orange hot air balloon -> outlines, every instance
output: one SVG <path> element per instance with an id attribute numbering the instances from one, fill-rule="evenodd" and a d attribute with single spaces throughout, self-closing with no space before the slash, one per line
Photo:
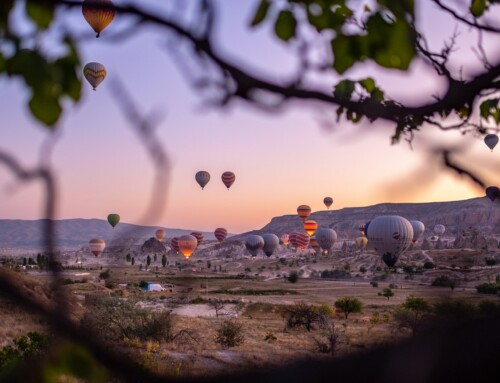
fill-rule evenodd
<path id="1" fill-rule="evenodd" d="M 111 0 L 84 0 L 82 6 L 82 13 L 85 19 L 97 34 L 96 37 L 99 37 L 101 32 L 112 22 L 115 16 L 115 11 Z"/>
<path id="2" fill-rule="evenodd" d="M 89 247 L 91 251 L 95 256 L 95 257 L 99 257 L 104 249 L 105 249 L 105 241 L 102 239 L 91 239 L 89 242 Z"/>
<path id="3" fill-rule="evenodd" d="M 161 242 L 165 241 L 164 240 L 165 234 L 166 236 L 166 231 L 163 229 L 157 229 L 155 233 L 156 239 Z"/>
<path id="4" fill-rule="evenodd" d="M 193 231 L 195 232 L 191 232 L 190 235 L 195 237 L 197 240 L 197 245 L 200 245 L 202 241 L 203 243 L 204 238 L 204 234 L 203 233 L 198 231 Z"/>
<path id="5" fill-rule="evenodd" d="M 214 233 L 214 234 L 216 238 L 219 242 L 220 243 L 224 242 L 227 236 L 227 229 L 223 228 L 217 228 Z"/>
<path id="6" fill-rule="evenodd" d="M 234 182 L 235 180 L 235 175 L 233 172 L 227 171 L 223 173 L 221 177 L 222 181 L 227 188 L 229 191 L 229 189 Z"/>
<path id="7" fill-rule="evenodd" d="M 177 253 L 179 252 L 178 237 L 173 237 L 175 238 L 172 238 L 171 242 L 171 246 L 176 252 Z"/>
<path id="8" fill-rule="evenodd" d="M 309 216 L 311 212 L 311 208 L 307 205 L 300 205 L 297 209 L 297 213 L 304 223 L 306 221 Z"/>
<path id="9" fill-rule="evenodd" d="M 314 235 L 315 232 L 318 226 L 317 222 L 313 220 L 306 220 L 304 223 L 304 229 L 307 233 L 310 236 Z"/>
<path id="10" fill-rule="evenodd" d="M 196 238 L 194 236 L 190 235 L 184 235 L 178 238 L 178 242 L 179 250 L 188 261 L 190 259 L 189 258 L 195 250 L 197 248 L 198 242 Z"/>

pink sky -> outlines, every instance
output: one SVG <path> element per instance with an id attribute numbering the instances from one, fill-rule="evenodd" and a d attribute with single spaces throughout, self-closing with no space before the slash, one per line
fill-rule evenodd
<path id="1" fill-rule="evenodd" d="M 51 160 L 57 173 L 60 196 L 57 212 L 59 218 L 104 218 L 111 212 L 120 213 L 123 222 L 144 223 L 169 227 L 211 230 L 221 226 L 235 233 L 262 227 L 274 216 L 295 213 L 298 205 L 309 204 L 314 211 L 325 209 L 322 198 L 329 195 L 335 200 L 332 209 L 388 202 L 420 202 L 465 199 L 484 195 L 483 191 L 451 173 L 437 168 L 423 156 L 426 142 L 466 142 L 470 146 L 457 160 L 482 172 L 491 184 L 499 181 L 492 175 L 497 172 L 499 151 L 491 153 L 484 145 L 481 138 L 425 129 L 422 138 L 415 141 L 413 151 L 406 143 L 390 146 L 392 127 L 384 123 L 351 125 L 343 121 L 330 132 L 321 127 L 320 117 L 334 118 L 334 110 L 319 114 L 317 108 L 293 102 L 286 112 L 274 115 L 266 114 L 239 102 L 224 110 L 202 107 L 202 98 L 185 80 L 163 47 L 167 41 L 153 29 L 142 31 L 123 43 L 106 41 L 106 36 L 127 24 L 117 18 L 101 37 L 83 43 L 82 61 L 99 61 L 107 67 L 108 77 L 95 93 L 85 82 L 82 103 L 67 110 L 60 127 L 63 131 Z M 218 34 L 221 45 L 229 55 L 246 59 L 246 64 L 274 77 L 283 78 L 295 68 L 296 62 L 285 45 L 272 39 L 270 25 L 252 31 L 246 27 L 256 1 L 220 0 L 221 16 Z M 148 204 L 153 176 L 153 170 L 146 153 L 114 101 L 107 85 L 112 77 L 120 77 L 143 111 L 161 110 L 166 115 L 157 131 L 158 139 L 168 152 L 173 164 L 166 208 L 156 222 L 138 222 Z M 41 144 L 48 135 L 25 111 L 26 91 L 20 83 L 0 77 L 0 98 L 4 132 L 0 149 L 17 154 L 25 165 L 34 166 Z M 372 65 L 356 68 L 345 75 L 354 79 L 374 75 L 393 98 L 407 95 L 410 88 L 412 97 L 427 97 L 439 87 L 437 79 L 426 79 L 423 65 L 415 61 L 409 74 L 392 71 L 380 73 Z M 0 168 L 0 218 L 36 219 L 41 217 L 42 190 L 39 185 L 19 185 L 5 169 Z M 447 38 L 455 26 L 433 10 L 432 16 L 424 19 L 426 31 Z M 462 48 L 455 57 L 465 63 L 475 61 L 470 49 L 472 38 L 464 31 Z M 213 177 L 203 192 L 195 182 L 194 175 L 199 170 L 209 171 Z M 236 173 L 236 181 L 230 191 L 226 190 L 219 177 L 226 169 Z M 428 185 L 415 181 L 415 169 L 436 176 Z M 90 30 L 77 11 L 71 14 L 72 24 L 82 31 Z M 335 78 L 329 76 L 321 80 L 327 90 L 334 84 Z M 486 48 L 500 42 L 489 40 Z M 148 4 L 154 7 L 158 2 L 150 0 Z"/>

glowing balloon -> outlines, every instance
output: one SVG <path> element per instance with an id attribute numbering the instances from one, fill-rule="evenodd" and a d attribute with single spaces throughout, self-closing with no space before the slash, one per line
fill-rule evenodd
<path id="1" fill-rule="evenodd" d="M 187 260 L 188 260 L 197 247 L 198 243 L 197 239 L 194 236 L 190 235 L 184 235 L 178 238 L 178 242 L 179 250 Z"/>
<path id="2" fill-rule="evenodd" d="M 489 186 L 491 187 L 487 187 L 485 191 L 486 192 L 486 196 L 493 202 L 500 197 L 500 190 L 498 187 L 494 186 Z"/>
<path id="3" fill-rule="evenodd" d="M 224 242 L 227 236 L 227 229 L 223 228 L 217 228 L 214 233 L 214 234 L 216 238 L 219 242 L 220 243 Z"/>
<path id="4" fill-rule="evenodd" d="M 410 223 L 412 225 L 413 231 L 413 236 L 412 243 L 415 243 L 425 231 L 425 226 L 421 221 L 415 220 L 410 221 Z"/>
<path id="5" fill-rule="evenodd" d="M 368 239 L 364 236 L 359 236 L 361 237 L 357 237 L 355 241 L 358 248 L 365 249 L 368 243 Z"/>
<path id="6" fill-rule="evenodd" d="M 84 0 L 82 6 L 82 12 L 85 19 L 92 28 L 97 34 L 96 37 L 99 38 L 100 34 L 113 20 L 115 15 L 115 11 L 112 6 L 113 6 L 112 0 Z M 109 8 L 102 8 L 102 6 L 106 6 Z"/>
<path id="7" fill-rule="evenodd" d="M 113 228 L 118 224 L 120 220 L 120 216 L 117 214 L 109 214 L 107 218 L 108 222 Z"/>
<path id="8" fill-rule="evenodd" d="M 198 231 L 195 231 L 190 233 L 190 235 L 194 236 L 197 240 L 197 244 L 198 246 L 202 243 L 204 239 L 204 235 L 203 233 Z"/>
<path id="9" fill-rule="evenodd" d="M 174 237 L 173 239 L 172 237 L 171 244 L 170 242 L 172 248 L 176 251 L 177 254 L 179 251 L 178 237 Z"/>
<path id="10" fill-rule="evenodd" d="M 318 226 L 317 222 L 313 220 L 306 220 L 304 223 L 304 229 L 307 233 L 310 236 L 314 235 L 315 232 Z"/>
<path id="11" fill-rule="evenodd" d="M 306 221 L 309 216 L 311 212 L 311 208 L 307 205 L 300 205 L 297 209 L 297 213 L 304 223 Z"/>
<path id="12" fill-rule="evenodd" d="M 487 146 L 493 151 L 494 147 L 498 144 L 499 140 L 498 136 L 495 134 L 489 134 L 485 136 L 484 141 Z"/>
<path id="13" fill-rule="evenodd" d="M 90 250 L 95 256 L 96 257 L 100 256 L 103 251 L 104 251 L 105 247 L 105 241 L 102 239 L 91 239 L 89 242 L 89 246 Z"/>
<path id="14" fill-rule="evenodd" d="M 105 68 L 102 64 L 95 62 L 90 62 L 84 66 L 83 73 L 86 79 L 92 86 L 94 91 L 105 78 L 107 73 Z"/>
<path id="15" fill-rule="evenodd" d="M 275 234 L 269 233 L 267 233 L 262 235 L 264 242 L 263 250 L 266 256 L 270 257 L 277 248 L 279 245 L 279 238 Z"/>
<path id="16" fill-rule="evenodd" d="M 323 201 L 326 207 L 329 209 L 330 207 L 333 203 L 333 199 L 330 197 L 325 197 Z"/>
<path id="17" fill-rule="evenodd" d="M 289 244 L 290 242 L 290 238 L 289 234 L 282 234 L 280 238 L 282 242 L 285 246 Z"/>
<path id="18" fill-rule="evenodd" d="M 195 176 L 195 179 L 202 189 L 203 190 L 210 180 L 210 174 L 206 171 L 198 171 Z"/>
<path id="19" fill-rule="evenodd" d="M 319 245 L 323 250 L 327 251 L 331 250 L 334 244 L 337 240 L 337 234 L 333 229 L 327 228 L 318 228 L 315 233 L 315 238 Z"/>
<path id="20" fill-rule="evenodd" d="M 439 236 L 442 236 L 444 234 L 445 230 L 445 226 L 441 224 L 436 224 L 434 228 L 434 233 Z"/>
<path id="21" fill-rule="evenodd" d="M 227 188 L 229 191 L 229 189 L 234 182 L 235 180 L 235 175 L 233 172 L 227 171 L 228 172 L 224 172 L 221 177 L 222 181 Z"/>
<path id="22" fill-rule="evenodd" d="M 393 267 L 402 253 L 407 250 L 410 245 L 413 238 L 413 229 L 411 223 L 403 217 L 397 216 L 380 216 L 370 221 L 367 231 L 367 236 L 371 247 L 380 255 L 386 266 Z"/>
<path id="23" fill-rule="evenodd" d="M 257 235 L 248 235 L 245 240 L 245 246 L 252 256 L 257 256 L 259 252 L 264 246 L 264 240 L 261 236 Z"/>
<path id="24" fill-rule="evenodd" d="M 165 241 L 164 240 L 165 234 L 166 236 L 166 231 L 163 229 L 157 229 L 155 233 L 156 239 L 161 242 Z"/>

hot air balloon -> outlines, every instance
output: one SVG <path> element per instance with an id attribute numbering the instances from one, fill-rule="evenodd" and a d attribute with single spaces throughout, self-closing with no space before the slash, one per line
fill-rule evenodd
<path id="1" fill-rule="evenodd" d="M 172 248 L 176 251 L 177 254 L 179 252 L 178 237 L 174 237 L 173 239 L 172 237 L 171 244 L 170 242 Z"/>
<path id="2" fill-rule="evenodd" d="M 307 233 L 310 236 L 314 235 L 315 232 L 318 226 L 317 222 L 313 220 L 306 220 L 304 223 L 304 229 Z"/>
<path id="3" fill-rule="evenodd" d="M 295 249 L 298 248 L 297 237 L 298 232 L 293 232 L 289 234 L 289 240 L 292 247 L 293 248 Z"/>
<path id="4" fill-rule="evenodd" d="M 355 239 L 356 244 L 358 248 L 365 249 L 368 243 L 368 239 L 364 236 L 360 236 Z"/>
<path id="5" fill-rule="evenodd" d="M 159 229 L 155 231 L 155 234 L 156 238 L 159 242 L 163 242 L 164 240 L 165 234 L 166 236 L 166 231 L 163 229 Z"/>
<path id="6" fill-rule="evenodd" d="M 217 228 L 214 233 L 214 234 L 216 238 L 219 242 L 220 243 L 224 242 L 227 236 L 227 229 L 223 228 Z"/>
<path id="7" fill-rule="evenodd" d="M 229 191 L 229 189 L 234 182 L 235 180 L 235 175 L 233 172 L 227 171 L 223 173 L 221 177 L 222 181 L 227 188 Z"/>
<path id="8" fill-rule="evenodd" d="M 245 246 L 252 256 L 257 256 L 260 250 L 263 248 L 264 244 L 264 240 L 261 236 L 257 235 L 248 235 L 245 240 Z"/>
<path id="9" fill-rule="evenodd" d="M 317 253 L 320 248 L 320 247 L 315 237 L 316 236 L 311 236 L 310 239 L 310 245 L 313 250 Z"/>
<path id="10" fill-rule="evenodd" d="M 484 141 L 487 146 L 493 151 L 494 147 L 498 144 L 499 140 L 498 136 L 495 134 L 489 134 L 485 136 Z"/>
<path id="11" fill-rule="evenodd" d="M 282 242 L 285 246 L 289 244 L 290 242 L 290 238 L 289 234 L 285 234 L 287 233 L 283 234 L 282 234 L 280 238 Z"/>
<path id="12" fill-rule="evenodd" d="M 269 233 L 267 233 L 262 235 L 262 240 L 263 238 L 264 242 L 263 250 L 266 256 L 270 257 L 279 245 L 279 238 L 275 234 Z"/>
<path id="13" fill-rule="evenodd" d="M 195 176 L 195 179 L 197 183 L 201 186 L 202 190 L 203 190 L 210 180 L 210 174 L 206 171 L 198 171 Z"/>
<path id="14" fill-rule="evenodd" d="M 84 66 L 83 73 L 86 79 L 92 86 L 94 91 L 105 78 L 107 73 L 105 66 L 99 63 L 95 62 L 90 62 Z"/>
<path id="15" fill-rule="evenodd" d="M 92 28 L 97 34 L 96 37 L 98 38 L 103 30 L 111 23 L 114 18 L 115 14 L 115 10 L 112 8 L 113 4 L 111 0 L 84 0 L 82 6 L 82 12 L 85 19 Z M 102 8 L 105 6 L 106 8 Z"/>
<path id="16" fill-rule="evenodd" d="M 118 224 L 120 220 L 120 216 L 117 214 L 109 214 L 107 218 L 108 222 L 113 228 Z"/>
<path id="17" fill-rule="evenodd" d="M 439 236 L 442 236 L 444 234 L 445 230 L 445 226 L 441 224 L 436 224 L 434 228 L 434 233 Z"/>
<path id="18" fill-rule="evenodd" d="M 330 207 L 333 203 L 333 199 L 330 197 L 325 197 L 323 200 L 324 203 L 327 208 L 329 209 Z"/>
<path id="19" fill-rule="evenodd" d="M 300 205 L 297 209 L 297 213 L 304 223 L 306 221 L 309 216 L 311 212 L 311 208 L 307 205 Z"/>
<path id="20" fill-rule="evenodd" d="M 104 250 L 105 248 L 105 241 L 102 239 L 92 239 L 89 241 L 89 245 L 90 251 L 96 256 L 94 257 L 99 257 Z"/>
<path id="21" fill-rule="evenodd" d="M 421 221 L 415 220 L 410 221 L 410 223 L 412 225 L 413 231 L 413 236 L 412 243 L 415 243 L 425 231 L 425 226 Z"/>
<path id="22" fill-rule="evenodd" d="M 197 244 L 198 246 L 203 242 L 204 238 L 204 234 L 202 232 L 198 231 L 195 231 L 190 233 L 190 235 L 194 236 L 197 240 Z"/>
<path id="23" fill-rule="evenodd" d="M 500 197 L 500 190 L 498 187 L 494 186 L 489 186 L 491 187 L 487 187 L 485 191 L 486 192 L 486 196 L 493 202 Z"/>
<path id="24" fill-rule="evenodd" d="M 370 221 L 367 231 L 367 236 L 371 247 L 379 254 L 386 265 L 390 267 L 394 266 L 398 258 L 410 245 L 413 238 L 413 229 L 411 223 L 405 218 L 398 216 L 380 216 Z"/>
<path id="25" fill-rule="evenodd" d="M 306 249 L 308 245 L 310 240 L 310 236 L 309 235 L 305 233 L 297 232 L 296 237 L 296 241 L 297 247 L 301 249 L 301 250 L 305 250 Z"/>
<path id="26" fill-rule="evenodd" d="M 195 250 L 197 248 L 198 242 L 196 238 L 194 236 L 190 235 L 184 235 L 178 238 L 178 244 L 179 250 L 188 261 L 190 259 L 189 258 Z"/>
<path id="27" fill-rule="evenodd" d="M 331 250 L 334 244 L 337 240 L 337 234 L 333 229 L 327 228 L 318 228 L 315 233 L 315 238 L 319 245 L 323 250 L 327 251 Z"/>
<path id="28" fill-rule="evenodd" d="M 358 229 L 364 237 L 366 234 L 366 224 L 359 224 Z"/>

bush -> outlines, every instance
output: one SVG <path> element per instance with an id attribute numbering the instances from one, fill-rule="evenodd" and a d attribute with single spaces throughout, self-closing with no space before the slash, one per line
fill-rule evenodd
<path id="1" fill-rule="evenodd" d="M 226 320 L 217 328 L 216 333 L 215 342 L 225 347 L 234 347 L 239 345 L 243 343 L 244 339 L 243 330 L 243 325 L 232 320 Z"/>
<path id="2" fill-rule="evenodd" d="M 378 293 L 379 296 L 383 296 L 386 297 L 389 301 L 390 297 L 394 296 L 394 293 L 391 288 L 386 288 L 382 290 L 384 291 Z"/>
<path id="3" fill-rule="evenodd" d="M 434 305 L 434 311 L 436 315 L 442 319 L 448 320 L 452 320 L 459 323 L 469 320 L 475 317 L 477 312 L 476 307 L 472 304 L 460 299 L 454 299 L 450 300 L 446 300 L 439 302 Z"/>
<path id="4" fill-rule="evenodd" d="M 143 280 L 141 280 L 139 284 L 139 287 L 142 288 L 146 288 L 148 286 L 148 282 L 147 282 Z"/>
<path id="5" fill-rule="evenodd" d="M 335 307 L 339 310 L 344 314 L 346 321 L 348 318 L 349 314 L 354 313 L 360 313 L 362 310 L 362 303 L 357 298 L 349 297 L 343 297 L 335 301 Z"/>
<path id="6" fill-rule="evenodd" d="M 488 266 L 493 266 L 497 264 L 496 260 L 492 258 L 490 258 L 485 260 L 485 264 Z"/>
<path id="7" fill-rule="evenodd" d="M 275 333 L 270 332 L 265 336 L 264 340 L 270 343 L 271 343 L 277 340 L 277 337 L 273 334 Z"/>
<path id="8" fill-rule="evenodd" d="M 298 282 L 299 278 L 299 276 L 298 272 L 294 271 L 292 271 L 289 276 L 288 279 L 288 280 L 290 283 L 294 283 Z"/>
<path id="9" fill-rule="evenodd" d="M 491 294 L 496 295 L 500 290 L 500 286 L 499 284 L 491 283 L 486 283 L 476 286 L 476 288 L 478 293 L 485 294 Z"/>
<path id="10" fill-rule="evenodd" d="M 377 281 L 371 281 L 370 284 L 371 286 L 376 288 L 377 287 L 379 286 Z"/>
<path id="11" fill-rule="evenodd" d="M 434 286 L 444 287 L 448 287 L 453 291 L 457 284 L 457 280 L 449 278 L 448 276 L 442 275 L 441 276 L 436 278 L 432 283 L 431 285 Z"/>
<path id="12" fill-rule="evenodd" d="M 323 270 L 321 274 L 321 278 L 328 279 L 342 279 L 351 278 L 350 272 L 343 269 L 337 269 L 335 270 Z"/>
<path id="13" fill-rule="evenodd" d="M 424 263 L 423 268 L 426 269 L 434 269 L 436 267 L 434 263 L 430 261 L 428 261 Z"/>
<path id="14" fill-rule="evenodd" d="M 301 302 L 290 306 L 286 307 L 283 312 L 283 316 L 286 321 L 286 328 L 292 329 L 299 327 L 304 327 L 308 331 L 312 331 L 314 324 L 320 322 L 323 318 L 328 317 L 331 310 L 328 305 L 317 306 L 311 305 Z M 327 310 L 325 306 L 328 308 Z"/>
<path id="15" fill-rule="evenodd" d="M 0 349 L 0 372 L 9 364 L 21 361 L 25 361 L 38 355 L 48 346 L 49 339 L 46 335 L 36 332 L 27 332 L 29 333 L 25 336 L 14 338 L 13 342 L 13 346 L 8 345 Z"/>
<path id="16" fill-rule="evenodd" d="M 431 309 L 428 303 L 422 298 L 410 295 L 406 298 L 405 302 L 398 307 L 393 313 L 393 316 L 397 324 L 399 329 L 410 329 L 414 336 L 420 329 L 429 316 Z"/>
<path id="17" fill-rule="evenodd" d="M 110 278 L 110 270 L 108 269 L 104 271 L 99 274 L 99 279 L 106 280 Z"/>

